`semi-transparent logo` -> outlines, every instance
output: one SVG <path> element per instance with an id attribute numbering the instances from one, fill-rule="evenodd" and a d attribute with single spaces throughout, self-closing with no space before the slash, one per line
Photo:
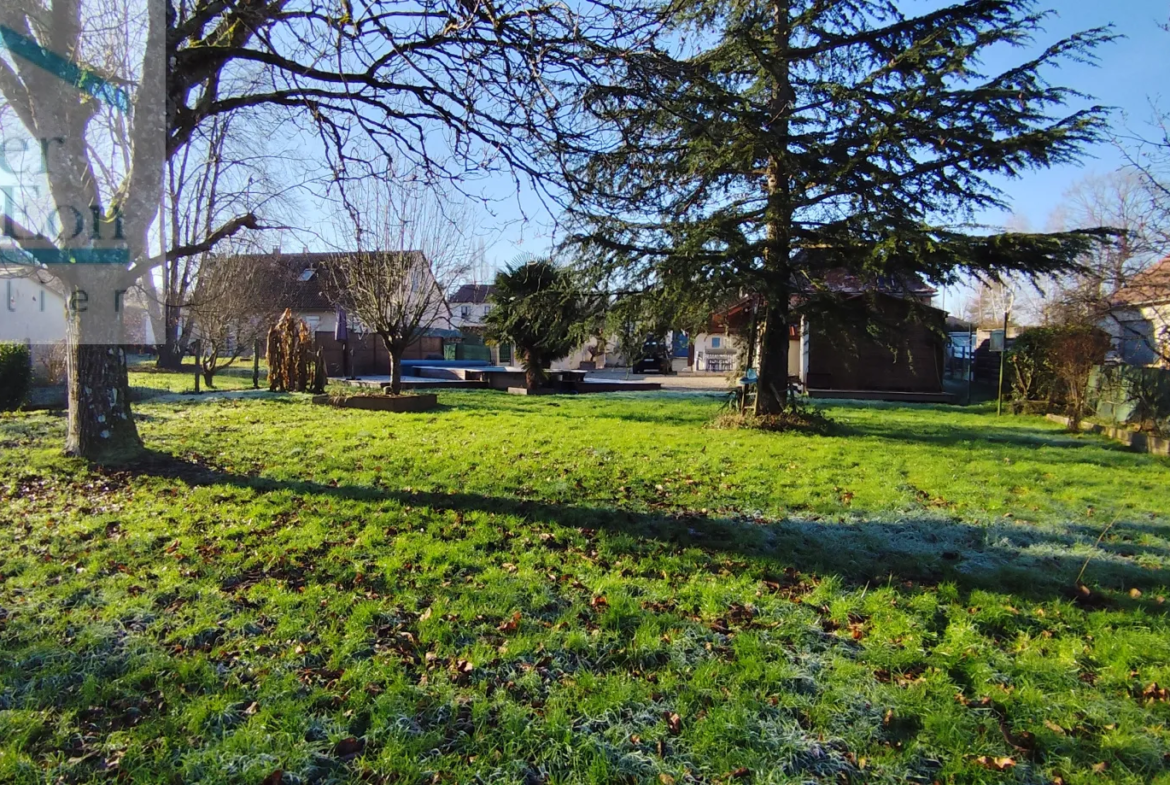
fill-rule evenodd
<path id="1" fill-rule="evenodd" d="M 47 4 L 18 4 L 0 11 L 0 299 L 0 340 L 50 343 L 66 339 L 95 344 L 153 343 L 149 287 L 142 288 L 162 250 L 154 228 L 162 195 L 162 177 L 165 148 L 165 4 L 143 0 L 53 0 Z"/>

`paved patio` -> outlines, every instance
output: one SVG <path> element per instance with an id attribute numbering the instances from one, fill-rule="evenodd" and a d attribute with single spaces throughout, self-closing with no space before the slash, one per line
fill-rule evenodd
<path id="1" fill-rule="evenodd" d="M 728 391 L 733 386 L 723 374 L 693 374 L 687 373 L 667 375 L 653 374 L 627 374 L 624 369 L 617 368 L 588 372 L 586 382 L 603 383 L 635 383 L 646 382 L 660 384 L 663 391 L 705 393 Z M 444 389 L 455 389 L 473 387 L 481 387 L 482 383 L 451 379 L 404 375 L 402 377 L 403 388 L 408 389 L 422 387 Z M 390 381 L 389 375 L 371 375 L 355 380 L 333 379 L 357 386 L 379 389 Z"/>

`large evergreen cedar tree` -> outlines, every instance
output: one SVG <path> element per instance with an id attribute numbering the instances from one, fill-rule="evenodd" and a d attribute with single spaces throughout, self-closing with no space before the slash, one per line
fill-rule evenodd
<path id="1" fill-rule="evenodd" d="M 985 74 L 979 60 L 991 47 L 1032 46 L 1046 16 L 1029 0 L 969 0 L 914 17 L 899 9 L 909 3 L 852 0 L 681 0 L 672 23 L 683 49 L 698 41 L 693 57 L 659 53 L 632 61 L 621 81 L 583 91 L 585 107 L 612 144 L 601 154 L 565 147 L 584 230 L 576 237 L 594 263 L 620 281 L 636 279 L 753 294 L 763 303 L 757 413 L 776 413 L 787 404 L 788 324 L 802 313 L 830 314 L 838 302 L 826 280 L 830 272 L 844 270 L 885 288 L 903 287 L 918 276 L 948 284 L 965 271 L 991 277 L 1017 272 L 1038 275 L 1069 268 L 1100 232 L 978 235 L 964 230 L 974 211 L 1006 205 L 990 178 L 1071 161 L 1103 131 L 1106 112 L 1098 106 L 1070 113 L 1060 111 L 1078 93 L 1047 83 L 1044 73 L 1069 60 L 1091 60 L 1093 49 L 1112 37 L 1108 29 L 1089 30 L 1058 42 L 1006 72 Z"/>
<path id="2" fill-rule="evenodd" d="M 486 318 L 488 339 L 512 344 L 525 372 L 527 389 L 534 390 L 540 387 L 547 378 L 546 370 L 551 362 L 568 354 L 581 342 L 590 311 L 586 299 L 568 272 L 544 259 L 514 264 L 498 274 L 494 282 L 495 290 L 491 298 L 492 307 Z"/>
<path id="3" fill-rule="evenodd" d="M 133 11 L 125 0 L 5 0 L 0 6 L 0 24 L 128 88 L 133 111 L 117 119 L 95 101 L 63 88 L 58 79 L 15 52 L 0 62 L 0 95 L 7 132 L 13 117 L 29 138 L 69 140 L 46 179 L 54 204 L 97 211 L 105 225 L 122 216 L 131 264 L 106 271 L 105 289 L 123 289 L 164 262 L 162 255 L 151 255 L 147 240 L 163 199 L 163 169 L 214 119 L 245 109 L 267 107 L 284 110 L 319 137 L 336 178 L 360 177 L 367 164 L 383 171 L 386 158 L 435 178 L 461 182 L 498 171 L 547 189 L 557 168 L 547 167 L 536 153 L 550 138 L 576 147 L 587 142 L 563 98 L 567 88 L 591 83 L 656 30 L 653 11 L 628 0 L 544 4 L 530 0 L 429 0 L 420 4 L 385 0 L 149 0 Z M 95 325 L 75 313 L 70 326 L 68 453 L 99 460 L 136 451 L 142 446 L 130 409 L 125 355 L 118 336 L 94 336 Z M 172 261 L 207 252 L 220 241 L 260 224 L 254 214 L 229 215 L 191 242 L 170 248 L 165 256 Z M 111 32 L 140 22 L 148 56 L 129 63 L 125 48 L 103 48 Z M 15 215 L 4 215 L 22 246 L 36 233 Z M 355 161 L 347 152 L 373 148 L 380 162 Z M 59 266 L 51 272 L 69 289 L 75 272 Z M 109 127 L 130 127 L 125 137 L 107 139 Z M 127 72 L 107 73 L 107 63 L 122 63 Z M 64 244 L 66 238 L 42 236 L 36 242 Z M 113 172 L 108 165 L 110 145 L 118 148 Z M 139 14 L 131 23 L 112 17 Z"/>

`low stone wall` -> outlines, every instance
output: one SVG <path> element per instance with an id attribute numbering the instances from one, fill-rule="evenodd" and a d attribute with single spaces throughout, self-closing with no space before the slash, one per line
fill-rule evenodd
<path id="1" fill-rule="evenodd" d="M 1095 423 L 1082 421 L 1079 428 L 1085 432 L 1102 434 L 1127 446 L 1134 451 L 1164 456 L 1170 456 L 1170 439 L 1143 432 Z M 1047 419 L 1068 427 L 1070 421 L 1068 417 L 1062 415 L 1048 414 Z"/>

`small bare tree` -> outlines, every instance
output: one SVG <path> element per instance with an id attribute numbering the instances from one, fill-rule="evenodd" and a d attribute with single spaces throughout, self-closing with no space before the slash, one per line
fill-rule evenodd
<path id="1" fill-rule="evenodd" d="M 1050 324 L 1089 323 L 1105 328 L 1123 342 L 1143 344 L 1166 363 L 1170 363 L 1170 356 L 1156 337 L 1170 328 L 1170 322 L 1164 309 L 1147 309 L 1144 319 L 1133 303 L 1170 301 L 1170 285 L 1163 284 L 1159 293 L 1158 275 L 1151 276 L 1150 270 L 1170 249 L 1170 212 L 1160 212 L 1156 205 L 1157 193 L 1151 188 L 1150 181 L 1138 171 L 1127 169 L 1100 175 L 1090 175 L 1070 188 L 1056 220 L 1068 228 L 1106 226 L 1119 231 L 1112 242 L 1095 246 L 1080 259 L 1081 270 L 1054 281 L 1045 309 L 1045 322 Z"/>
<path id="2" fill-rule="evenodd" d="M 144 277 L 142 284 L 161 330 L 158 363 L 161 368 L 178 369 L 193 337 L 194 321 L 187 313 L 200 286 L 199 278 L 212 253 L 224 253 L 215 244 L 234 238 L 247 238 L 251 232 L 288 223 L 294 208 L 289 193 L 304 183 L 287 151 L 275 146 L 271 140 L 280 137 L 280 125 L 260 109 L 213 117 L 205 129 L 199 129 L 185 148 L 167 163 L 164 216 L 168 252 L 159 267 L 158 274 Z M 279 171 L 280 183 L 273 175 Z"/>
<path id="3" fill-rule="evenodd" d="M 1089 378 L 1093 368 L 1103 362 L 1110 343 L 1108 334 L 1093 325 L 1073 324 L 1061 328 L 1051 342 L 1048 361 L 1054 374 L 1063 386 L 1067 402 L 1070 429 L 1077 430 L 1084 415 Z"/>
<path id="4" fill-rule="evenodd" d="M 338 236 L 352 236 L 355 248 L 337 253 L 324 265 L 329 294 L 334 303 L 356 318 L 367 330 L 379 336 L 390 356 L 391 395 L 401 393 L 402 359 L 407 349 L 434 327 L 450 327 L 450 312 L 446 297 L 451 288 L 465 279 L 477 255 L 471 228 L 472 214 L 463 201 L 445 199 L 444 195 L 405 178 L 387 176 L 365 178 L 343 186 L 344 215 L 339 221 Z"/>
<path id="5" fill-rule="evenodd" d="M 255 342 L 265 337 L 273 323 L 279 318 L 292 280 L 291 270 L 278 255 L 241 255 L 229 252 L 221 255 L 204 255 L 199 264 L 197 284 L 186 306 L 192 336 L 198 339 L 200 350 L 196 359 L 207 385 L 212 388 L 216 372 L 228 367 L 252 348 Z"/>
<path id="6" fill-rule="evenodd" d="M 979 327 L 998 329 L 1002 329 L 1005 311 L 1009 314 L 1010 326 L 1018 326 L 1015 320 L 1018 313 L 1017 302 L 1029 284 L 1025 281 L 1006 276 L 1000 280 L 976 280 L 972 282 L 972 290 L 963 306 L 964 318 Z"/>

